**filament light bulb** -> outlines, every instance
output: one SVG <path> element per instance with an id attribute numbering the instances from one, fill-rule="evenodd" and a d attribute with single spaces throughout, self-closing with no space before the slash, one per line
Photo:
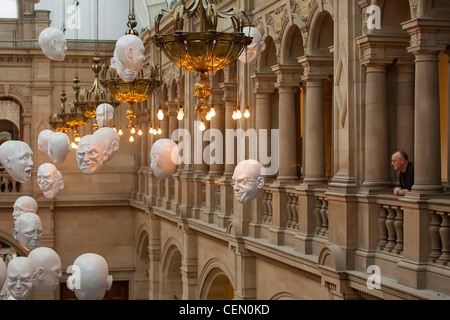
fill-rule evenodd
<path id="1" fill-rule="evenodd" d="M 131 129 L 131 133 L 134 134 L 136 131 L 135 127 L 133 126 Z"/>
<path id="2" fill-rule="evenodd" d="M 141 136 L 142 136 L 143 133 L 141 129 L 138 130 L 138 135 Z"/>
<path id="3" fill-rule="evenodd" d="M 204 123 L 204 121 L 201 121 L 201 125 L 200 123 L 199 128 L 202 132 L 203 131 L 207 128 L 206 127 Z"/>
<path id="4" fill-rule="evenodd" d="M 235 108 L 233 109 L 232 118 L 233 120 L 237 120 L 237 112 Z"/>
<path id="5" fill-rule="evenodd" d="M 209 112 L 211 117 L 215 117 L 216 113 L 214 106 L 212 108 L 211 106 L 210 112 Z"/>
<path id="6" fill-rule="evenodd" d="M 250 114 L 248 106 L 246 107 L 245 108 L 244 113 L 244 117 L 248 119 L 250 116 Z"/>
<path id="7" fill-rule="evenodd" d="M 157 131 L 157 134 L 160 135 L 162 134 L 162 129 L 159 127 Z"/>
<path id="8" fill-rule="evenodd" d="M 129 139 L 130 142 L 134 142 L 134 138 L 132 134 Z"/>
<path id="9" fill-rule="evenodd" d="M 242 114 L 240 110 L 238 109 L 236 113 L 236 119 L 241 119 L 242 118 Z"/>
<path id="10" fill-rule="evenodd" d="M 208 112 L 205 117 L 206 120 L 209 121 L 210 121 L 212 117 L 210 113 L 211 112 Z"/>
<path id="11" fill-rule="evenodd" d="M 123 135 L 123 131 L 121 127 L 118 132 L 118 135 L 121 136 Z"/>
<path id="12" fill-rule="evenodd" d="M 157 114 L 157 118 L 160 120 L 163 120 L 164 118 L 164 114 L 161 107 L 160 106 Z"/>
<path id="13" fill-rule="evenodd" d="M 182 107 L 180 108 L 179 108 L 177 116 L 177 118 L 179 121 L 183 120 L 184 116 L 184 112 Z"/>

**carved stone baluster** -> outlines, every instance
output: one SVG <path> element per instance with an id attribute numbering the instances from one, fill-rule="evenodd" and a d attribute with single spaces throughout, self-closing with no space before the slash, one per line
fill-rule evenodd
<path id="1" fill-rule="evenodd" d="M 293 218 L 292 228 L 297 230 L 299 229 L 299 225 L 298 206 L 298 195 L 293 194 L 293 201 L 291 206 L 292 210 Z"/>
<path id="2" fill-rule="evenodd" d="M 216 190 L 215 194 L 216 198 L 216 205 L 215 210 L 216 212 L 220 212 L 221 208 L 221 186 L 220 184 L 216 184 Z"/>
<path id="3" fill-rule="evenodd" d="M 272 223 L 273 214 L 272 199 L 272 192 L 269 192 L 268 200 L 267 201 L 269 213 L 268 216 L 268 223 Z"/>
<path id="4" fill-rule="evenodd" d="M 322 227 L 322 220 L 320 212 L 322 205 L 322 201 L 320 198 L 316 198 L 316 206 L 314 210 L 314 214 L 316 219 L 316 226 L 315 231 L 314 229 L 315 234 L 319 234 L 320 231 Z"/>
<path id="5" fill-rule="evenodd" d="M 293 195 L 291 193 L 287 193 L 287 202 L 286 206 L 287 212 L 287 218 L 286 227 L 289 228 L 290 228 L 293 221 L 292 213 L 292 209 L 291 207 Z"/>
<path id="6" fill-rule="evenodd" d="M 380 212 L 378 220 L 379 233 L 379 237 L 378 248 L 381 250 L 383 250 L 387 243 L 387 234 L 386 221 L 387 213 L 386 215 L 386 210 L 387 209 L 382 206 L 380 206 Z"/>
<path id="7" fill-rule="evenodd" d="M 322 220 L 322 227 L 320 231 L 320 233 L 324 236 L 325 236 L 328 230 L 328 222 L 327 213 L 328 209 L 327 205 L 328 203 L 326 198 L 322 199 L 322 207 L 320 211 L 321 216 Z"/>
<path id="8" fill-rule="evenodd" d="M 396 215 L 394 225 L 395 230 L 396 234 L 396 245 L 395 245 L 394 249 L 398 254 L 402 252 L 403 250 L 403 211 L 401 208 L 397 208 L 396 211 Z"/>
<path id="9" fill-rule="evenodd" d="M 388 212 L 388 216 L 386 218 L 386 226 L 388 233 L 388 242 L 386 246 L 385 245 L 385 250 L 390 251 L 393 249 L 396 243 L 396 237 L 394 224 L 395 220 L 395 209 L 391 207 L 387 207 Z"/>
<path id="10" fill-rule="evenodd" d="M 442 248 L 441 252 L 442 252 L 441 256 L 439 257 L 438 261 L 446 265 L 450 260 L 450 218 L 448 213 L 442 213 L 442 222 L 439 231 L 440 237 L 441 235 Z"/>
<path id="11" fill-rule="evenodd" d="M 436 262 L 436 260 L 440 257 L 442 248 L 441 245 L 441 240 L 439 232 L 441 221 L 440 215 L 435 212 L 430 210 L 431 220 L 429 229 L 430 235 L 430 253 L 429 258 L 430 262 Z"/>
<path id="12" fill-rule="evenodd" d="M 268 191 L 264 190 L 263 193 L 263 208 L 264 212 L 263 217 L 263 222 L 267 222 L 269 210 L 268 209 L 268 203 L 267 205 L 268 197 Z"/>

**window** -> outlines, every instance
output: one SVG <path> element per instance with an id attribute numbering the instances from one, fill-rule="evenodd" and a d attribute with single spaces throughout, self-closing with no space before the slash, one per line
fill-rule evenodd
<path id="1" fill-rule="evenodd" d="M 0 18 L 4 18 L 17 19 L 18 15 L 17 0 L 0 0 L 0 9 L 1 7 L 0 14 Z"/>

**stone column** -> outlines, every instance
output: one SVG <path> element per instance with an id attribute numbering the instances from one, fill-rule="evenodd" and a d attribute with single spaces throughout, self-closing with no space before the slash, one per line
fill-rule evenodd
<path id="1" fill-rule="evenodd" d="M 414 143 L 415 147 L 414 160 L 414 174 L 415 172 L 413 191 L 407 195 L 424 198 L 432 194 L 440 193 L 444 190 L 441 181 L 441 161 L 440 138 L 440 103 L 439 88 L 438 55 L 447 49 L 446 44 L 449 43 L 444 40 L 444 35 L 448 34 L 449 23 L 445 22 L 422 19 L 413 19 L 402 24 L 403 29 L 407 31 L 410 36 L 410 45 L 407 51 L 414 54 L 415 60 L 415 130 Z"/>
<path id="2" fill-rule="evenodd" d="M 221 88 L 223 89 L 224 93 L 223 97 L 225 108 L 225 124 L 224 147 L 224 162 L 227 156 L 226 152 L 228 144 L 235 145 L 235 141 L 231 140 L 229 141 L 225 130 L 236 130 L 236 121 L 232 119 L 232 113 L 235 101 L 235 83 L 228 81 L 221 84 Z M 226 163 L 225 161 L 224 168 L 224 176 L 229 176 L 230 178 L 233 174 L 236 163 L 236 149 L 234 146 L 234 157 L 235 161 L 232 163 Z"/>
<path id="3" fill-rule="evenodd" d="M 301 63 L 304 69 L 304 74 L 302 79 L 305 81 L 306 89 L 306 100 L 304 108 L 305 125 L 304 140 L 305 151 L 304 160 L 304 170 L 303 185 L 319 185 L 326 184 L 327 180 L 326 176 L 325 153 L 325 135 L 324 102 L 324 92 L 323 81 L 333 74 L 333 57 L 325 56 L 304 56 L 297 59 Z"/>
<path id="4" fill-rule="evenodd" d="M 275 86 L 278 88 L 279 100 L 279 136 L 283 139 L 279 139 L 278 160 L 278 176 L 276 181 L 281 184 L 292 183 L 298 180 L 297 174 L 296 139 L 295 102 L 295 95 L 301 80 L 301 67 L 294 65 L 277 65 L 271 68 L 277 74 L 278 80 Z"/>
<path id="5" fill-rule="evenodd" d="M 323 79 L 319 78 L 310 78 L 306 80 L 306 90 L 308 94 L 305 106 L 305 115 L 306 119 L 305 124 L 305 150 L 308 150 L 305 154 L 305 168 L 303 182 L 306 184 L 322 184 L 326 182 L 325 173 L 325 139 L 324 116 L 323 91 Z"/>
<path id="6" fill-rule="evenodd" d="M 414 157 L 415 175 L 413 190 L 422 193 L 428 193 L 441 192 L 443 189 L 441 182 L 441 162 L 440 139 L 440 112 L 439 89 L 438 58 L 439 51 L 431 50 L 419 50 L 414 52 L 415 58 L 416 73 L 415 82 L 415 153 Z"/>
<path id="7" fill-rule="evenodd" d="M 390 158 L 388 146 L 389 144 L 389 135 L 388 118 L 386 68 L 389 62 L 381 59 L 368 59 L 362 62 L 366 69 L 366 89 L 365 94 L 366 96 L 365 107 L 365 175 L 363 185 L 371 189 L 384 187 L 390 185 L 389 178 L 389 172 Z"/>
<path id="8" fill-rule="evenodd" d="M 414 78 L 415 70 L 413 61 L 402 60 L 396 64 L 397 72 L 397 104 L 396 113 L 397 125 L 396 148 L 398 150 L 404 150 L 408 155 L 412 162 L 414 159 Z"/>
<path id="9" fill-rule="evenodd" d="M 271 155 L 271 131 L 272 127 L 271 120 L 271 96 L 274 92 L 275 88 L 274 83 L 276 83 L 276 75 L 273 73 L 253 73 L 251 77 L 254 83 L 255 105 L 255 127 L 258 139 L 258 160 L 265 165 L 271 165 L 268 163 L 264 163 L 267 159 L 263 159 Z M 261 144 L 264 139 L 268 142 L 265 144 Z"/>

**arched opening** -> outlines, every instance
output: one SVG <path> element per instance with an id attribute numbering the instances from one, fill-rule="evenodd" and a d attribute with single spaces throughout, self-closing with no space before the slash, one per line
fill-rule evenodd
<path id="1" fill-rule="evenodd" d="M 182 258 L 181 253 L 176 247 L 172 247 L 169 251 L 167 255 L 167 264 L 165 264 L 165 276 L 163 280 L 163 290 L 162 294 L 161 299 L 166 300 L 181 300 L 183 297 L 183 289 L 181 269 L 182 265 Z"/>
<path id="2" fill-rule="evenodd" d="M 207 295 L 206 300 L 232 300 L 234 297 L 234 289 L 228 277 L 224 274 L 217 274 L 211 283 Z"/>
<path id="3" fill-rule="evenodd" d="M 271 67 L 277 64 L 277 55 L 276 46 L 272 38 L 268 36 L 265 40 L 266 49 L 262 52 L 260 57 L 258 61 L 259 67 L 259 72 L 272 72 L 272 71 Z"/>
<path id="4" fill-rule="evenodd" d="M 304 87 L 298 87 L 295 96 L 295 115 L 296 123 L 295 121 L 296 143 L 297 175 L 301 179 L 303 168 L 303 156 L 304 152 L 303 147 L 304 122 L 303 124 L 304 114 Z M 284 43 L 285 43 L 283 59 L 283 64 L 291 65 L 298 65 L 298 58 L 304 56 L 305 50 L 303 43 L 303 38 L 300 29 L 294 25 L 288 31 Z"/>
<path id="5" fill-rule="evenodd" d="M 19 103 L 15 99 L 11 98 L 0 98 L 0 132 L 8 132 L 9 134 L 4 133 L 2 136 L 2 139 L 11 136 L 11 140 L 21 140 L 22 138 L 21 131 L 22 123 L 21 119 L 22 109 Z"/>
<path id="6" fill-rule="evenodd" d="M 0 144 L 1 144 L 6 141 L 11 140 L 19 140 L 19 128 L 12 122 L 8 120 L 2 120 L 4 119 L 0 120 Z"/>
<path id="7" fill-rule="evenodd" d="M 311 47 L 311 54 L 317 56 L 330 56 L 330 49 L 334 43 L 334 24 L 333 19 L 328 12 L 322 12 L 317 18 L 315 25 L 311 28 L 311 32 L 313 32 Z"/>
<path id="8" fill-rule="evenodd" d="M 329 183 L 333 175 L 332 129 L 333 88 L 333 71 L 334 31 L 334 22 L 332 17 L 329 12 L 325 11 L 319 13 L 314 23 L 311 27 L 311 44 L 310 51 L 312 56 L 316 57 L 315 63 L 318 68 L 322 69 L 320 77 L 322 79 L 323 111 L 324 142 L 325 170 L 324 174 Z"/>
<path id="9" fill-rule="evenodd" d="M 146 234 L 141 242 L 138 253 L 138 258 L 136 267 L 135 280 L 135 300 L 149 300 L 149 268 L 150 260 L 148 250 L 149 245 L 148 234 Z"/>

